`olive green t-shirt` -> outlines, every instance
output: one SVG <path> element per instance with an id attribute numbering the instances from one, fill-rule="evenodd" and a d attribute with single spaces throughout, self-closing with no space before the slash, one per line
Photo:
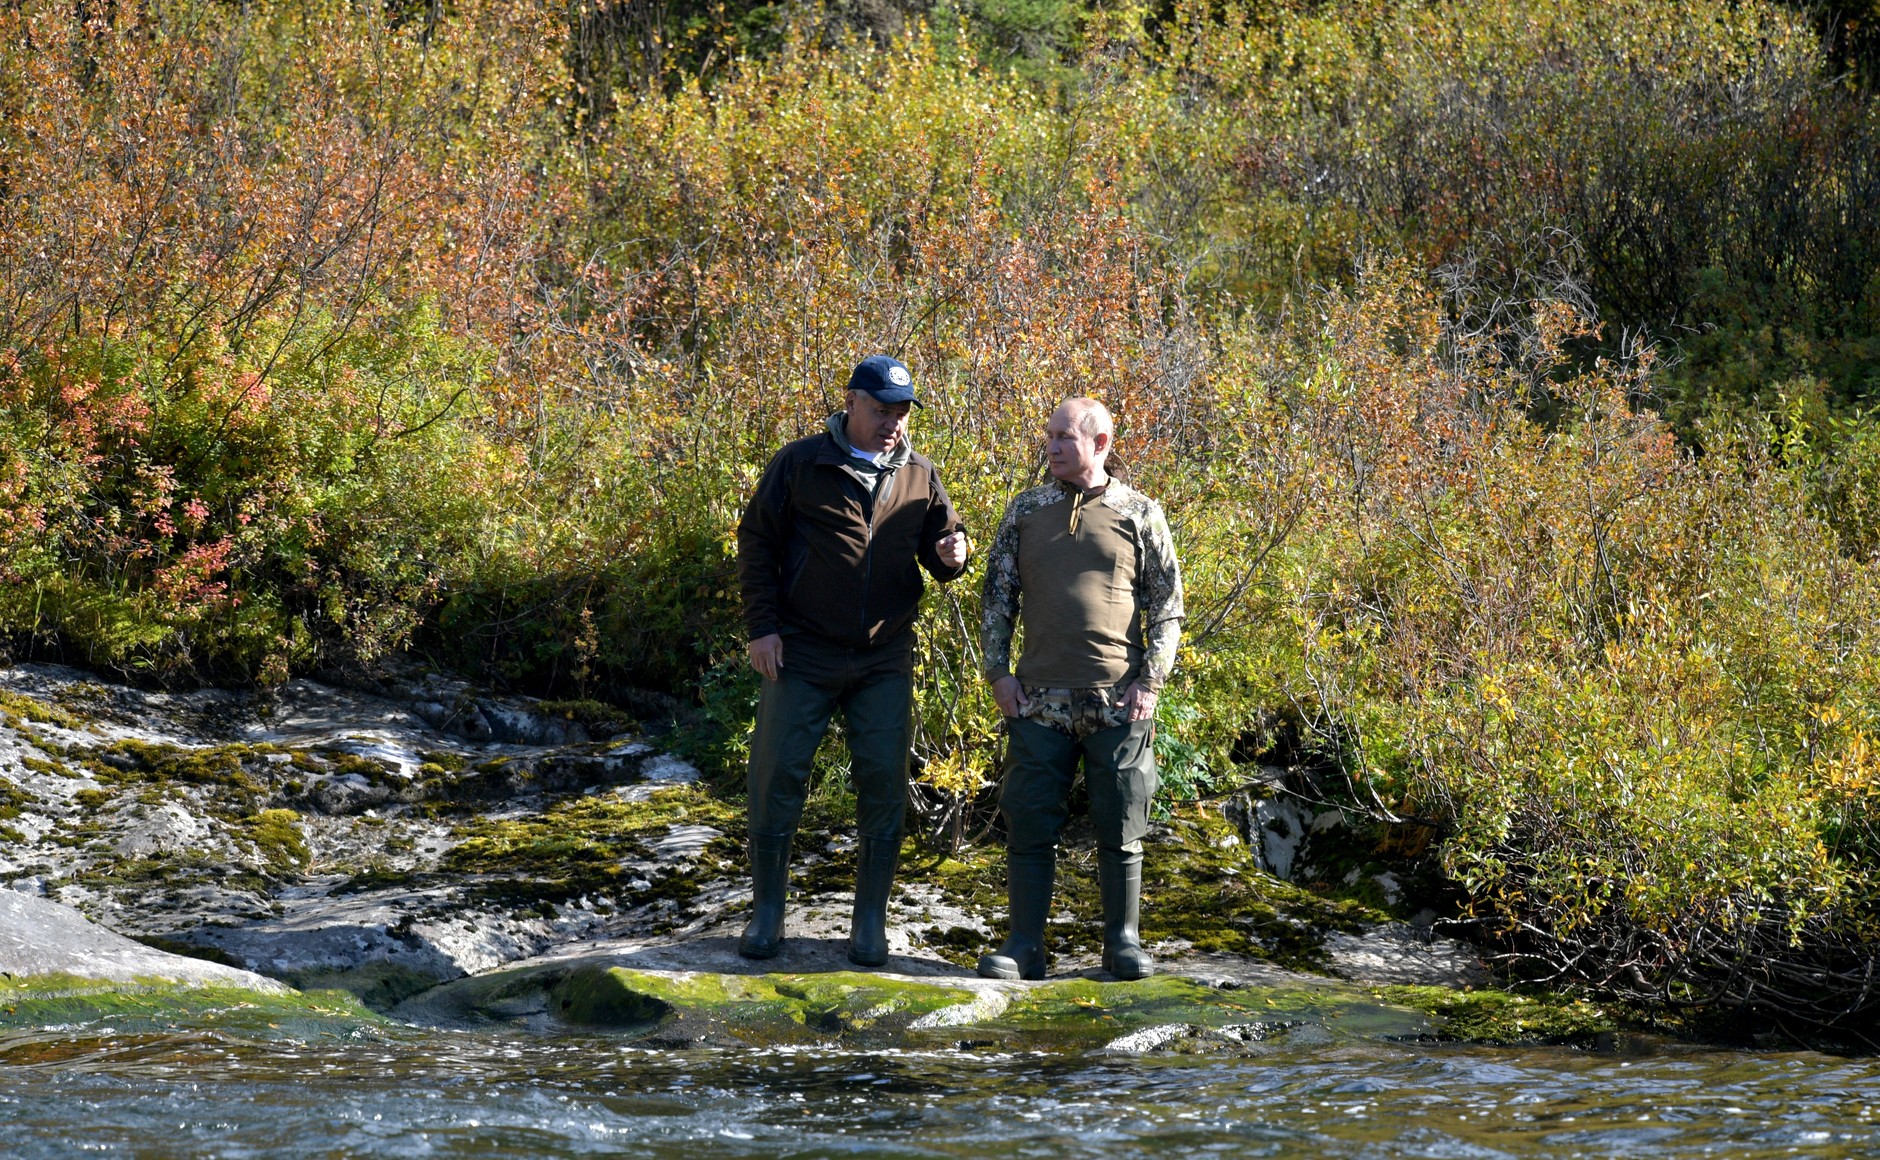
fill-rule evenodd
<path id="1" fill-rule="evenodd" d="M 1168 522 L 1156 502 L 1112 477 L 1105 487 L 1085 493 L 1059 480 L 1026 490 L 1009 501 L 986 557 L 981 623 L 982 671 L 990 682 L 1012 674 L 1032 688 L 1090 689 L 1137 681 L 1152 691 L 1161 689 L 1175 662 L 1184 610 L 1181 577 Z M 1021 618 L 1024 626 L 1022 657 L 1013 667 L 1014 637 Z"/>
<path id="2" fill-rule="evenodd" d="M 1037 508 L 1018 521 L 1018 577 L 1024 595 L 1024 648 L 1015 673 L 1024 684 L 1043 687 L 1085 688 L 1119 684 L 1135 678 L 1141 667 L 1143 648 L 1136 598 L 1138 560 L 1137 521 L 1098 501 L 1103 489 L 1071 494 L 1068 501 Z"/>

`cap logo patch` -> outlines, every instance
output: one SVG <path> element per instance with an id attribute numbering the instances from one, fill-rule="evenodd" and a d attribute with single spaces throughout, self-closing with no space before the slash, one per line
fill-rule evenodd
<path id="1" fill-rule="evenodd" d="M 911 377 L 905 368 L 897 365 L 890 368 L 888 374 L 889 381 L 897 386 L 904 387 L 911 385 Z"/>

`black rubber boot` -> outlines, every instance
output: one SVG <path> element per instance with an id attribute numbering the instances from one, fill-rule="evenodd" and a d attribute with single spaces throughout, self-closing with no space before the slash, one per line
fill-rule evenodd
<path id="1" fill-rule="evenodd" d="M 766 835 L 752 834 L 750 838 L 749 856 L 753 883 L 753 914 L 739 940 L 738 953 L 745 958 L 764 959 L 775 957 L 779 952 L 783 936 L 791 841 L 790 835 Z"/>
<path id="2" fill-rule="evenodd" d="M 886 964 L 889 954 L 886 933 L 887 909 L 900 850 L 899 840 L 862 837 L 859 843 L 855 894 L 848 956 L 851 962 L 861 966 L 878 967 Z"/>
<path id="3" fill-rule="evenodd" d="M 1055 850 L 1041 853 L 1008 854 L 1008 897 L 1010 928 L 1008 937 L 998 950 L 980 957 L 976 973 L 985 978 L 1042 980 L 1048 971 L 1043 939 L 1055 880 Z"/>
<path id="4" fill-rule="evenodd" d="M 1098 854 L 1101 899 L 1104 917 L 1102 967 L 1119 980 L 1133 980 L 1148 977 L 1156 971 L 1153 961 L 1141 945 L 1138 928 L 1141 891 L 1142 854 L 1099 849 Z"/>

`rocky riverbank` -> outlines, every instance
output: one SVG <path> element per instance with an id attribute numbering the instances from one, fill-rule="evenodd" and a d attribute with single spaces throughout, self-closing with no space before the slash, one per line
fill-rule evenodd
<path id="1" fill-rule="evenodd" d="M 1409 1005 L 1393 1033 L 1428 1034 L 1427 1016 L 1488 981 L 1470 947 L 1432 934 L 1428 915 L 1408 915 L 1398 878 L 1374 863 L 1315 864 L 1338 820 L 1274 789 L 1180 810 L 1155 831 L 1144 929 L 1168 977 L 1148 985 L 1109 984 L 1098 969 L 1088 837 L 1072 833 L 1064 871 L 1054 976 L 1044 984 L 990 984 L 971 975 L 970 963 L 996 936 L 1001 906 L 996 849 L 932 850 L 910 841 L 891 917 L 891 961 L 882 972 L 856 972 L 843 957 L 854 849 L 836 801 L 812 811 L 802 839 L 785 954 L 764 965 L 739 959 L 732 948 L 750 898 L 741 867 L 742 815 L 633 716 L 615 707 L 492 696 L 438 673 L 406 673 L 364 691 L 299 680 L 269 694 L 145 692 L 51 665 L 0 669 L 0 881 L 19 896 L 0 908 L 0 969 L 9 975 L 348 991 L 375 1011 L 421 1022 L 500 1020 L 616 1026 L 667 1042 L 809 1034 L 898 1035 L 968 1024 L 1036 1025 L 1041 1010 L 1153 1007 L 1166 1026 L 1223 1027 L 1256 991 L 1262 1005 L 1323 1013 Z M 87 970 L 107 932 L 122 970 Z M 1287 881 L 1310 873 L 1318 890 Z"/>

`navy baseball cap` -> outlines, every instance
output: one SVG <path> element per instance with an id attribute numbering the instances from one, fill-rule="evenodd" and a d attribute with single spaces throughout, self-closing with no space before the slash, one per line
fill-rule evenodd
<path id="1" fill-rule="evenodd" d="M 879 402 L 890 404 L 908 402 L 922 406 L 914 391 L 911 376 L 904 364 L 887 355 L 874 355 L 865 359 L 854 368 L 848 383 L 848 389 L 864 391 Z"/>

